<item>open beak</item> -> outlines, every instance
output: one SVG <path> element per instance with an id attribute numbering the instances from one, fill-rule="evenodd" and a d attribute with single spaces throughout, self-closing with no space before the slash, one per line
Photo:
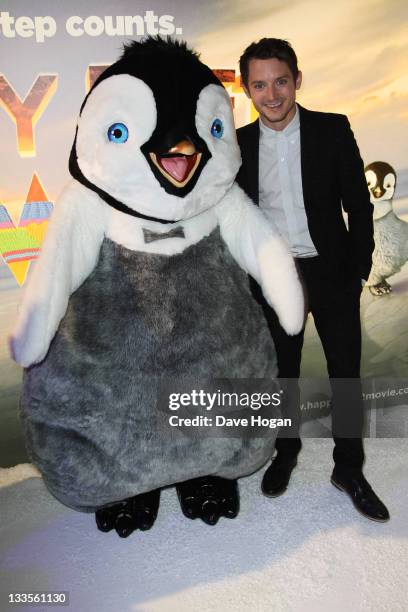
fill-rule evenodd
<path id="1" fill-rule="evenodd" d="M 200 163 L 202 153 L 198 151 L 195 146 L 190 140 L 184 139 L 173 146 L 164 153 L 157 154 L 153 152 L 148 152 L 153 163 L 165 178 L 176 187 L 182 188 L 190 181 Z"/>

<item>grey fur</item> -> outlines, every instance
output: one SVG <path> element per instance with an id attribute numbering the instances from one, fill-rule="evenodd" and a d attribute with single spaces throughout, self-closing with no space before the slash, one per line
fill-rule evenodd
<path id="1" fill-rule="evenodd" d="M 70 299 L 68 308 L 44 361 L 25 370 L 22 400 L 22 415 L 30 457 L 42 473 L 47 487 L 60 501 L 74 509 L 91 512 L 102 506 L 143 492 L 198 476 L 212 474 L 234 478 L 250 473 L 259 467 L 271 456 L 277 431 L 271 429 L 268 438 L 217 438 L 196 434 L 187 436 L 178 430 L 160 427 L 164 414 L 156 409 L 160 380 L 189 378 L 205 384 L 215 378 L 274 378 L 277 373 L 275 350 L 260 307 L 250 295 L 247 276 L 235 263 L 217 228 L 211 235 L 177 255 L 167 256 L 132 251 L 107 239 L 103 242 L 97 267 Z"/>

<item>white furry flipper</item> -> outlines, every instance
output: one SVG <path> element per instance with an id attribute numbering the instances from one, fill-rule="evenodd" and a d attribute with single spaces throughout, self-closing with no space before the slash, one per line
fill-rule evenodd
<path id="1" fill-rule="evenodd" d="M 64 191 L 53 212 L 39 258 L 36 262 L 25 291 L 19 312 L 16 326 L 10 340 L 10 348 L 13 359 L 23 366 L 27 367 L 42 360 L 46 354 L 60 322 L 66 311 L 69 297 L 89 275 L 95 267 L 104 235 L 105 226 L 106 206 L 95 193 L 87 189 L 76 181 L 72 181 Z"/>
<path id="2" fill-rule="evenodd" d="M 288 248 L 284 242 L 273 228 L 260 209 L 255 206 L 238 185 L 234 184 L 230 191 L 216 209 L 222 236 L 238 264 L 253 277 L 261 286 L 265 298 L 275 311 L 282 326 L 288 334 L 293 335 L 301 331 L 304 323 L 304 300 L 303 293 L 294 262 Z"/>

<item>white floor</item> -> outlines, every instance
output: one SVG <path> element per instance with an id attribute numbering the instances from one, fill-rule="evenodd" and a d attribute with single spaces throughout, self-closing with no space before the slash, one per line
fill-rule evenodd
<path id="1" fill-rule="evenodd" d="M 329 483 L 332 445 L 330 440 L 307 439 L 288 491 L 281 498 L 269 499 L 262 496 L 259 487 L 263 471 L 240 481 L 241 511 L 236 520 L 222 519 L 216 527 L 208 527 L 200 521 L 189 521 L 181 515 L 174 489 L 164 491 L 157 521 L 151 532 L 137 532 L 124 541 L 113 532 L 104 535 L 95 528 L 93 515 L 77 513 L 62 506 L 49 495 L 40 478 L 31 478 L 12 484 L 20 470 L 22 479 L 32 475 L 30 469 L 0 470 L 0 610 L 32 608 L 7 605 L 7 592 L 69 591 L 70 599 L 69 609 L 78 612 L 178 611 L 211 612 L 271 611 L 275 612 L 404 612 L 408 609 L 407 578 L 408 556 L 408 475 L 408 445 L 405 439 L 366 440 L 366 475 L 393 515 L 389 523 L 381 524 L 369 521 L 356 512 L 348 498 Z"/>

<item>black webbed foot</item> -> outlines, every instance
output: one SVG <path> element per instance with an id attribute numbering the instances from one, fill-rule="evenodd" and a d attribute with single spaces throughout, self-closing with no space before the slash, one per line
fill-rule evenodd
<path id="1" fill-rule="evenodd" d="M 239 494 L 237 481 L 214 476 L 207 476 L 180 483 L 176 485 L 179 500 L 183 514 L 188 518 L 192 519 L 201 518 L 207 525 L 215 525 L 221 516 L 232 519 L 238 515 L 239 509 Z"/>
<path id="2" fill-rule="evenodd" d="M 153 525 L 156 519 L 159 507 L 160 499 L 160 488 L 156 490 L 127 499 L 116 504 L 101 508 L 95 512 L 96 522 L 98 529 L 104 532 L 109 532 L 114 528 L 120 537 L 128 537 L 134 530 L 139 529 L 143 531 L 150 529 Z"/>

